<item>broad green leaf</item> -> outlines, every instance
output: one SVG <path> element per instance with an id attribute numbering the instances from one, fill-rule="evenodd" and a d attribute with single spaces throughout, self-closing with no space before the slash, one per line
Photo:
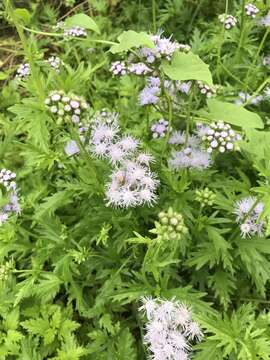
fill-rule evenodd
<path id="1" fill-rule="evenodd" d="M 186 53 L 179 52 L 175 52 L 172 58 L 171 64 L 164 62 L 162 67 L 166 75 L 173 80 L 182 80 L 180 81 L 193 80 L 202 81 L 206 83 L 210 86 L 214 85 L 213 84 L 211 73 L 208 65 L 201 60 L 198 55 L 193 54 L 192 52 Z"/>
<path id="2" fill-rule="evenodd" d="M 132 30 L 130 30 L 123 32 L 118 38 L 119 44 L 115 45 L 113 45 L 110 49 L 110 51 L 114 54 L 127 51 L 135 47 L 145 46 L 149 48 L 153 48 L 154 47 L 154 43 L 153 42 L 147 33 L 143 32 L 138 33 Z"/>
<path id="3" fill-rule="evenodd" d="M 234 104 L 230 103 L 223 102 L 215 99 L 209 99 L 207 102 L 210 112 L 209 117 L 213 120 L 221 120 L 230 124 L 244 128 L 257 128 L 262 129 L 264 126 L 262 121 L 259 115 L 250 111 L 249 111 L 244 108 Z"/>
<path id="4" fill-rule="evenodd" d="M 21 22 L 26 25 L 30 23 L 31 15 L 27 9 L 23 8 L 18 8 L 14 10 L 14 14 L 16 18 L 19 22 Z"/>
<path id="5" fill-rule="evenodd" d="M 100 34 L 100 31 L 98 26 L 94 20 L 90 17 L 82 13 L 81 14 L 77 14 L 73 16 L 66 19 L 64 26 L 66 27 L 79 26 L 89 30 L 91 30 L 99 34 Z"/>

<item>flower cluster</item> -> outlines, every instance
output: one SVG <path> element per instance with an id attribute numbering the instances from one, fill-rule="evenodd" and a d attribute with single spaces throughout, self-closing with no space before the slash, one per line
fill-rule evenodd
<path id="1" fill-rule="evenodd" d="M 140 206 L 145 204 L 150 205 L 157 200 L 155 192 L 159 182 L 156 178 L 154 173 L 150 171 L 150 164 L 153 160 L 152 156 L 146 153 L 142 153 L 138 151 L 139 141 L 130 135 L 121 136 L 118 121 L 118 114 L 109 112 L 103 110 L 97 113 L 93 119 L 92 129 L 90 138 L 89 149 L 94 156 L 101 158 L 105 158 L 109 160 L 113 167 L 110 179 L 106 186 L 106 197 L 109 205 L 126 208 Z"/>
<path id="2" fill-rule="evenodd" d="M 164 119 L 160 119 L 158 122 L 154 123 L 151 127 L 152 135 L 154 139 L 159 138 L 165 137 L 165 136 L 169 129 L 169 123 L 168 121 Z"/>
<path id="3" fill-rule="evenodd" d="M 241 235 L 245 238 L 246 236 L 250 236 L 254 235 L 263 236 L 264 226 L 265 226 L 265 222 L 259 219 L 262 212 L 264 208 L 264 204 L 258 201 L 256 197 L 249 196 L 240 200 L 235 203 L 235 207 L 234 212 L 236 215 L 236 220 L 240 225 Z"/>
<path id="4" fill-rule="evenodd" d="M 82 118 L 84 117 L 86 111 L 89 107 L 88 103 L 87 103 L 83 97 L 72 94 L 65 94 L 65 92 L 60 90 L 60 91 L 56 90 L 49 93 L 49 96 L 45 100 L 46 105 L 49 109 L 51 113 L 55 115 L 60 119 L 71 120 L 75 124 L 80 126 Z"/>
<path id="5" fill-rule="evenodd" d="M 27 78 L 30 74 L 30 67 L 29 63 L 25 63 L 21 64 L 18 68 L 16 72 L 16 77 L 19 78 L 24 79 L 22 78 Z"/>
<path id="6" fill-rule="evenodd" d="M 263 100 L 263 96 L 262 95 L 258 95 L 253 97 L 253 96 L 249 94 L 244 92 L 240 92 L 238 95 L 239 97 L 235 102 L 236 105 L 242 105 L 246 102 L 248 102 L 252 105 L 259 105 L 259 103 Z"/>
<path id="7" fill-rule="evenodd" d="M 207 85 L 200 81 L 198 81 L 198 86 L 200 93 L 204 95 L 208 98 L 209 98 L 215 95 L 216 94 L 216 90 L 213 88 L 211 88 Z"/>
<path id="8" fill-rule="evenodd" d="M 0 225 L 4 224 L 8 219 L 10 214 L 15 213 L 17 216 L 21 211 L 18 199 L 18 193 L 16 184 L 15 180 L 16 178 L 16 174 L 6 169 L 1 169 L 0 174 L 0 184 L 3 189 L 4 200 L 3 198 L 3 200 L 5 204 L 0 209 Z"/>
<path id="9" fill-rule="evenodd" d="M 79 26 L 75 26 L 73 27 L 64 29 L 64 36 L 67 37 L 86 37 L 87 35 L 87 31 L 83 28 Z"/>
<path id="10" fill-rule="evenodd" d="M 203 337 L 203 334 L 198 323 L 193 320 L 191 310 L 184 304 L 175 300 L 154 299 L 149 297 L 142 299 L 142 306 L 138 309 L 145 314 L 148 320 L 145 328 L 146 332 L 144 336 L 144 341 L 149 347 L 151 353 L 151 359 L 156 360 L 188 360 L 192 349 L 191 342 L 196 341 L 201 341 Z"/>
<path id="11" fill-rule="evenodd" d="M 59 57 L 55 56 L 52 56 L 48 58 L 47 62 L 58 74 L 60 71 L 60 67 L 63 63 L 61 59 Z"/>
<path id="12" fill-rule="evenodd" d="M 156 234 L 158 239 L 161 239 L 167 241 L 172 240 L 180 240 L 183 236 L 187 234 L 188 230 L 186 226 L 185 225 L 184 220 L 182 214 L 179 213 L 175 211 L 170 207 L 167 212 L 162 211 L 158 215 L 159 221 L 155 223 L 155 228 L 151 230 L 151 233 Z"/>
<path id="13" fill-rule="evenodd" d="M 205 169 L 209 167 L 211 163 L 211 159 L 209 153 L 202 149 L 201 138 L 197 136 L 192 135 L 188 135 L 184 132 L 178 131 L 174 131 L 169 140 L 169 144 L 174 145 L 180 145 L 182 150 L 172 150 L 171 157 L 168 161 L 169 167 L 175 170 L 178 170 L 186 168 L 201 170 Z"/>
<path id="14" fill-rule="evenodd" d="M 201 207 L 212 206 L 215 200 L 216 196 L 214 192 L 212 191 L 207 187 L 203 189 L 196 189 L 195 194 L 195 200 L 199 202 L 201 206 Z"/>
<path id="15" fill-rule="evenodd" d="M 259 24 L 263 26 L 268 27 L 270 26 L 270 16 L 269 14 L 263 17 L 259 20 Z"/>
<path id="16" fill-rule="evenodd" d="M 225 29 L 228 30 L 236 26 L 237 20 L 234 16 L 226 14 L 221 14 L 220 16 L 219 14 L 219 19 L 221 23 L 223 23 Z"/>
<path id="17" fill-rule="evenodd" d="M 127 74 L 128 73 L 126 65 L 124 61 L 116 61 L 111 64 L 110 72 L 111 71 L 113 75 L 118 75 L 122 76 Z"/>
<path id="18" fill-rule="evenodd" d="M 170 60 L 175 51 L 189 52 L 191 48 L 190 47 L 189 45 L 184 44 L 180 44 L 176 41 L 172 41 L 171 38 L 168 38 L 162 37 L 162 33 L 154 35 L 150 36 L 150 37 L 154 44 L 154 48 L 149 48 L 145 47 L 139 50 L 139 56 L 144 59 L 145 59 L 146 62 L 150 64 L 154 63 L 157 59 L 165 58 L 168 60 Z"/>
<path id="19" fill-rule="evenodd" d="M 225 151 L 229 151 L 237 149 L 236 145 L 236 141 L 240 140 L 241 136 L 234 131 L 229 124 L 226 124 L 222 121 L 221 121 L 211 123 L 207 132 L 202 138 L 207 148 L 207 152 L 211 154 L 214 150 L 218 150 L 220 153 L 224 153 Z"/>
<path id="20" fill-rule="evenodd" d="M 250 3 L 250 4 L 245 5 L 245 7 L 246 15 L 251 17 L 254 18 L 256 17 L 256 15 L 259 11 L 259 9 L 254 5 Z"/>

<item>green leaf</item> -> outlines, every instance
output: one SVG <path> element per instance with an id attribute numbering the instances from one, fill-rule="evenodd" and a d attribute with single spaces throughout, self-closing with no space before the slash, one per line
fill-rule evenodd
<path id="1" fill-rule="evenodd" d="M 17 20 L 17 21 L 21 22 L 26 25 L 28 25 L 30 22 L 31 16 L 28 10 L 24 8 L 18 8 L 14 10 L 14 14 Z"/>
<path id="2" fill-rule="evenodd" d="M 215 99 L 209 99 L 207 102 L 210 112 L 209 116 L 211 120 L 220 120 L 236 126 L 242 127 L 243 129 L 248 128 L 258 128 L 262 129 L 264 126 L 262 121 L 259 115 L 255 113 L 251 112 L 240 106 L 230 103 L 223 102 Z"/>
<path id="3" fill-rule="evenodd" d="M 173 80 L 179 80 L 183 81 L 188 80 L 193 80 L 202 81 L 206 83 L 210 86 L 214 85 L 213 84 L 211 73 L 208 65 L 203 62 L 199 57 L 191 52 L 187 53 L 175 52 L 172 58 L 171 65 L 166 62 L 163 63 L 162 67 L 166 75 Z"/>
<path id="4" fill-rule="evenodd" d="M 91 30 L 99 34 L 100 34 L 100 30 L 98 26 L 94 20 L 90 17 L 82 13 L 81 14 L 77 14 L 71 17 L 67 18 L 64 24 L 64 28 L 65 27 L 79 26 L 89 30 Z"/>
<path id="5" fill-rule="evenodd" d="M 147 33 L 143 32 L 138 33 L 132 30 L 130 30 L 123 32 L 118 38 L 119 44 L 115 45 L 113 45 L 110 49 L 111 53 L 115 54 L 118 53 L 127 51 L 135 47 L 145 46 L 149 48 L 153 48 L 154 47 L 154 43 L 153 42 Z"/>

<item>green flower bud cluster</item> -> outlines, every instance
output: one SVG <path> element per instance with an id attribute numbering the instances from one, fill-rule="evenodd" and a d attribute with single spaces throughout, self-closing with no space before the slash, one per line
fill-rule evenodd
<path id="1" fill-rule="evenodd" d="M 79 126 L 83 124 L 81 122 L 84 116 L 86 111 L 89 107 L 89 105 L 83 97 L 72 94 L 70 93 L 66 95 L 64 91 L 60 90 L 61 91 L 54 91 L 50 92 L 48 97 L 45 100 L 45 105 L 49 108 L 50 112 L 58 118 L 60 123 L 63 119 L 69 121 L 71 120 L 75 124 Z"/>
<path id="2" fill-rule="evenodd" d="M 0 281 L 5 281 L 7 280 L 10 273 L 13 269 L 14 265 L 12 261 L 7 261 L 5 264 L 1 265 L 0 266 Z"/>
<path id="3" fill-rule="evenodd" d="M 214 192 L 210 190 L 209 189 L 207 186 L 206 188 L 199 190 L 198 188 L 195 192 L 196 195 L 195 198 L 196 201 L 200 202 L 201 206 L 203 207 L 208 206 L 212 206 L 215 200 L 216 196 Z"/>
<path id="4" fill-rule="evenodd" d="M 183 216 L 179 213 L 176 212 L 170 207 L 167 212 L 162 211 L 158 214 L 159 222 L 156 222 L 156 227 L 153 232 L 154 233 L 159 237 L 166 240 L 180 240 L 183 235 L 187 234 L 188 230 L 184 223 L 184 221 Z"/>

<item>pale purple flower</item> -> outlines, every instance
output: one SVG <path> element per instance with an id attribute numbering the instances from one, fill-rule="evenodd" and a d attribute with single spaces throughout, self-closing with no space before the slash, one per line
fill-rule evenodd
<path id="1" fill-rule="evenodd" d="M 190 341 L 201 341 L 203 336 L 202 332 L 199 326 L 192 318 L 191 311 L 183 304 L 174 300 L 170 301 L 168 300 L 154 299 L 150 297 L 142 299 L 143 304 L 139 309 L 147 318 L 147 323 L 145 327 L 145 331 L 144 340 L 148 347 L 151 353 L 151 359 L 156 360 L 187 360 L 191 354 L 192 348 Z"/>
<path id="2" fill-rule="evenodd" d="M 72 140 L 71 140 L 67 142 L 64 149 L 65 153 L 69 156 L 72 156 L 80 152 L 80 149 L 76 141 Z"/>
<path id="3" fill-rule="evenodd" d="M 171 135 L 168 142 L 172 145 L 184 145 L 191 147 L 199 147 L 201 140 L 198 136 L 192 135 L 190 135 L 186 136 L 186 133 L 183 131 L 174 131 Z"/>
<path id="4" fill-rule="evenodd" d="M 79 26 L 75 26 L 73 27 L 64 29 L 64 36 L 67 37 L 86 37 L 87 35 L 87 31 L 83 28 Z"/>
<path id="5" fill-rule="evenodd" d="M 118 75 L 122 76 L 127 74 L 127 68 L 125 62 L 121 61 L 117 61 L 112 63 L 110 70 L 113 74 L 114 75 Z"/>
<path id="6" fill-rule="evenodd" d="M 23 79 L 28 77 L 30 74 L 30 64 L 28 63 L 24 63 L 20 65 L 19 66 L 16 73 L 16 77 Z"/>
<path id="7" fill-rule="evenodd" d="M 264 220 L 259 220 L 261 214 L 264 208 L 264 204 L 261 202 L 257 202 L 256 197 L 251 196 L 238 200 L 235 204 L 234 212 L 236 215 L 236 221 L 240 224 L 240 228 L 242 237 L 250 236 L 254 235 L 263 236 L 265 224 Z"/>
<path id="8" fill-rule="evenodd" d="M 5 169 L 1 169 L 0 174 L 0 183 L 2 190 L 2 194 L 8 199 L 8 203 L 7 203 L 1 208 L 0 209 L 0 225 L 4 224 L 8 219 L 10 214 L 14 212 L 17 216 L 21 211 L 21 210 L 18 197 L 18 193 L 16 183 L 15 181 L 16 175 L 15 173 L 9 170 Z"/>
<path id="9" fill-rule="evenodd" d="M 181 92 L 187 95 L 190 91 L 190 90 L 192 83 L 193 82 L 190 81 L 186 82 L 178 82 L 177 85 L 177 89 Z"/>
<path id="10" fill-rule="evenodd" d="M 258 105 L 263 100 L 263 96 L 262 95 L 258 95 L 254 97 L 251 95 L 247 93 L 241 92 L 238 93 L 239 98 L 235 100 L 235 104 L 238 105 L 242 105 L 246 102 L 250 102 L 250 104 L 254 105 Z"/>
<path id="11" fill-rule="evenodd" d="M 159 138 L 165 137 L 165 136 L 169 129 L 168 127 L 169 123 L 168 121 L 164 119 L 160 119 L 158 122 L 154 123 L 151 127 L 152 135 L 154 139 Z"/>
<path id="12" fill-rule="evenodd" d="M 222 121 L 217 121 L 219 122 L 214 122 L 210 124 L 206 134 L 202 138 L 205 145 L 209 154 L 216 150 L 220 152 L 220 153 L 224 153 L 225 151 L 229 151 L 237 149 L 236 142 L 241 139 L 241 136 L 234 131 L 229 124 L 227 124 Z"/>
<path id="13" fill-rule="evenodd" d="M 149 78 L 148 76 L 147 82 L 148 80 L 148 85 L 151 87 L 160 87 L 161 83 L 161 82 L 159 77 L 151 76 Z"/>
<path id="14" fill-rule="evenodd" d="M 128 66 L 128 71 L 137 75 L 144 75 L 152 71 L 148 66 L 143 63 L 133 63 Z"/>
<path id="15" fill-rule="evenodd" d="M 259 21 L 258 23 L 263 26 L 268 27 L 270 26 L 270 15 L 265 15 L 267 16 L 262 17 Z"/>
<path id="16" fill-rule="evenodd" d="M 221 23 L 223 23 L 224 27 L 226 30 L 230 30 L 232 27 L 236 26 L 237 20 L 234 16 L 226 14 L 222 14 L 218 17 Z"/>
<path id="17" fill-rule="evenodd" d="M 55 56 L 50 56 L 52 57 L 49 57 L 47 61 L 50 66 L 58 73 L 60 72 L 60 67 L 63 63 L 61 59 L 59 57 Z"/>
<path id="18" fill-rule="evenodd" d="M 159 182 L 156 180 L 155 176 L 145 164 L 144 166 L 132 161 L 127 160 L 121 163 L 123 164 L 112 171 L 110 181 L 107 185 L 106 197 L 109 205 L 126 208 L 140 206 L 145 204 L 152 205 L 156 200 L 156 196 L 155 191 Z"/>
<path id="19" fill-rule="evenodd" d="M 250 3 L 246 5 L 245 6 L 246 15 L 251 17 L 254 18 L 256 17 L 256 15 L 259 11 L 259 9 L 253 4 Z"/>
<path id="20" fill-rule="evenodd" d="M 160 88 L 158 87 L 154 87 L 146 86 L 139 94 L 139 102 L 141 106 L 152 104 L 157 104 L 159 100 Z"/>
<path id="21" fill-rule="evenodd" d="M 214 88 L 210 88 L 209 86 L 204 83 L 200 81 L 198 81 L 198 85 L 200 93 L 204 95 L 208 98 L 209 98 L 215 95 L 216 93 L 215 89 Z"/>
<path id="22" fill-rule="evenodd" d="M 201 170 L 205 169 L 209 167 L 211 163 L 211 158 L 209 154 L 205 151 L 198 148 L 192 148 L 188 147 L 178 151 L 174 151 L 172 152 L 171 157 L 168 161 L 169 167 L 170 167 L 174 170 L 178 170 L 186 168 Z"/>

